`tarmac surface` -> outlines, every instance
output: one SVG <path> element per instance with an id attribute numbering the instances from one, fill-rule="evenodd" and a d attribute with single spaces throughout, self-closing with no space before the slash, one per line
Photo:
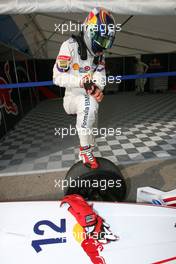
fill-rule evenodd
<path id="1" fill-rule="evenodd" d="M 42 173 L 30 174 L 4 177 L 0 177 L 0 201 L 29 201 L 58 200 L 63 197 L 64 193 L 57 183 L 59 179 L 62 180 L 65 178 L 66 171 L 59 171 L 61 172 Z M 127 183 L 128 190 L 126 200 L 126 202 L 135 202 L 136 198 L 137 188 L 140 187 L 150 186 L 164 191 L 169 191 L 176 188 L 176 160 L 175 159 L 171 160 L 151 161 L 140 163 L 124 165 L 120 165 L 119 167 Z"/>

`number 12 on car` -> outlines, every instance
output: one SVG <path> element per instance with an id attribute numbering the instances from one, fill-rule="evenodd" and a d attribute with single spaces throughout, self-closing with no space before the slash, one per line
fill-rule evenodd
<path id="1" fill-rule="evenodd" d="M 60 219 L 60 221 L 59 225 L 55 225 L 55 224 L 48 220 L 44 220 L 40 221 L 35 224 L 33 229 L 35 234 L 42 236 L 45 234 L 44 226 L 45 228 L 46 226 L 58 233 L 62 234 L 66 232 L 66 219 Z M 67 242 L 66 237 L 59 237 L 55 238 L 49 238 L 45 239 L 33 240 L 31 244 L 32 246 L 38 254 L 42 250 L 41 246 L 43 245 L 54 244 L 66 243 Z M 44 228 L 41 228 L 42 227 Z"/>

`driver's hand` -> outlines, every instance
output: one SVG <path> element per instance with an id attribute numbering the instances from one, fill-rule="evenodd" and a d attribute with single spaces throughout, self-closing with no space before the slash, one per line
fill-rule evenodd
<path id="1" fill-rule="evenodd" d="M 96 99 L 96 100 L 98 103 L 102 101 L 104 96 L 102 91 L 97 87 L 94 94 L 91 95 Z"/>

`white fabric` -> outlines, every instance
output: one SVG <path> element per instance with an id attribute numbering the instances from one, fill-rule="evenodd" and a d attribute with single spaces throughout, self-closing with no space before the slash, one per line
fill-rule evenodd
<path id="1" fill-rule="evenodd" d="M 97 127 L 97 126 L 98 104 L 94 98 L 94 97 L 87 95 L 79 94 L 81 95 L 75 95 L 65 96 L 64 99 L 64 108 L 68 115 L 69 114 L 75 114 L 77 115 L 76 120 L 76 126 L 78 133 L 80 141 L 80 146 L 84 147 L 85 146 L 90 145 L 94 145 L 94 138 L 91 132 L 91 129 Z"/>
<path id="2" fill-rule="evenodd" d="M 96 85 L 102 90 L 104 89 L 104 84 L 106 79 L 105 76 L 105 70 L 103 65 L 98 65 L 97 69 L 96 67 L 97 66 L 93 64 L 94 57 L 88 52 L 87 53 L 87 60 L 82 60 L 80 59 L 80 55 L 78 53 L 78 45 L 76 41 L 71 38 L 67 40 L 62 44 L 53 69 L 53 83 L 62 87 L 66 87 L 66 95 L 74 94 L 75 95 L 82 94 L 86 95 L 86 91 L 82 88 L 80 86 L 80 82 L 83 77 L 87 75 L 91 75 L 94 81 L 96 81 Z M 69 71 L 63 73 L 58 70 L 59 65 L 58 63 L 59 59 L 58 61 L 59 56 L 71 57 L 70 58 L 70 67 Z M 79 69 L 75 69 L 75 67 L 79 67 Z"/>
<path id="3" fill-rule="evenodd" d="M 47 13 L 52 12 L 56 13 L 57 12 L 81 12 L 90 11 L 94 7 L 103 7 L 112 11 L 118 14 L 148 14 L 159 15 L 163 14 L 174 15 L 176 14 L 176 4 L 175 0 L 139 0 L 108 0 L 110 1 L 105 0 L 101 0 L 97 1 L 93 0 L 86 1 L 74 0 L 62 0 L 64 1 L 56 0 L 8 0 L 0 0 L 0 14 L 8 13 L 9 14 L 19 14 L 39 12 Z"/>
<path id="4" fill-rule="evenodd" d="M 56 85 L 63 86 L 66 88 L 64 99 L 64 107 L 65 111 L 69 114 L 76 114 L 77 116 L 76 126 L 80 140 L 80 146 L 93 145 L 94 143 L 94 138 L 91 133 L 91 129 L 97 126 L 98 103 L 93 96 L 87 94 L 84 88 L 80 88 L 80 81 L 85 75 L 90 74 L 96 82 L 97 86 L 102 90 L 104 89 L 105 71 L 105 66 L 101 63 L 96 66 L 93 62 L 94 58 L 89 52 L 88 55 L 87 60 L 81 60 L 80 56 L 78 53 L 78 45 L 76 41 L 71 38 L 62 44 L 53 69 L 53 81 Z M 65 72 L 59 71 L 58 66 L 58 58 L 61 57 L 66 58 L 70 58 L 69 69 Z"/>

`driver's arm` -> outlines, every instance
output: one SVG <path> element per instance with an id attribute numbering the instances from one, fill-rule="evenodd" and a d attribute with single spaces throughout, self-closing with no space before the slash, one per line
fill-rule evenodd
<path id="1" fill-rule="evenodd" d="M 75 88 L 80 88 L 80 84 L 81 78 L 78 76 L 76 76 L 70 72 L 70 65 L 73 59 L 71 49 L 68 41 L 65 41 L 61 46 L 58 56 L 57 56 L 55 64 L 53 70 L 53 81 L 55 85 L 58 85 L 62 87 Z"/>

